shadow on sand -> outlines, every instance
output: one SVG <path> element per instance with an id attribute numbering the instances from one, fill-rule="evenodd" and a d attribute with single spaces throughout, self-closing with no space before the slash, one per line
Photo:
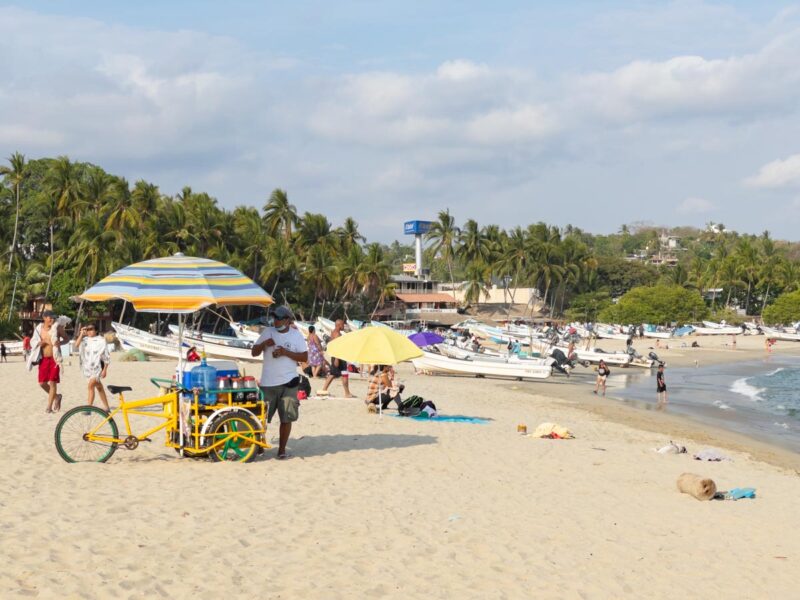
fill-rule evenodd
<path id="1" fill-rule="evenodd" d="M 392 434 L 340 434 L 336 435 L 325 435 L 305 436 L 296 440 L 290 440 L 289 445 L 290 451 L 299 457 L 321 456 L 343 452 L 366 450 L 378 450 L 398 448 L 405 448 L 414 446 L 435 444 L 437 440 L 436 436 L 424 435 Z"/>

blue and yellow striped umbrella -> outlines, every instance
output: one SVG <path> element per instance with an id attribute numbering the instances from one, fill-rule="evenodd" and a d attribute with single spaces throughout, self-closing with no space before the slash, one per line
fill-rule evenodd
<path id="1" fill-rule="evenodd" d="M 188 257 L 178 254 L 170 257 L 149 260 L 130 265 L 108 276 L 81 294 L 79 298 L 89 301 L 105 301 L 120 298 L 131 303 L 137 311 L 144 312 L 191 313 L 211 305 L 254 305 L 267 306 L 273 303 L 272 297 L 248 277 L 225 263 L 203 258 Z"/>

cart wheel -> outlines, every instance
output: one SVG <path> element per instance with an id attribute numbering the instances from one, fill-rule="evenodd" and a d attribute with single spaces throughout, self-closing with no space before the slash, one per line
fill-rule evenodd
<path id="1" fill-rule="evenodd" d="M 55 444 L 59 454 L 64 460 L 70 463 L 83 462 L 106 462 L 116 451 L 118 444 L 98 441 L 90 441 L 86 439 L 86 434 L 91 431 L 100 436 L 110 438 L 118 438 L 118 429 L 113 419 L 109 418 L 109 413 L 99 407 L 89 406 L 79 406 L 66 412 L 59 421 L 55 429 Z"/>
<path id="2" fill-rule="evenodd" d="M 250 462 L 256 455 L 259 447 L 255 441 L 260 436 L 257 432 L 259 428 L 251 416 L 243 412 L 233 412 L 222 416 L 214 426 L 210 437 L 212 445 L 217 445 L 210 450 L 209 454 L 214 461 L 227 461 Z"/>

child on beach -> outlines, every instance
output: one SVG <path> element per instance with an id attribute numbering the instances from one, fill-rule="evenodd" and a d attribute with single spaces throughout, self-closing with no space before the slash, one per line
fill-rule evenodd
<path id="1" fill-rule="evenodd" d="M 606 386 L 607 378 L 610 373 L 610 370 L 607 366 L 604 360 L 600 360 L 597 370 L 598 374 L 596 380 L 596 384 L 595 388 L 594 393 L 597 394 L 600 387 L 602 387 L 602 395 L 605 396 L 606 390 Z"/>
<path id="2" fill-rule="evenodd" d="M 88 404 L 93 405 L 96 390 L 99 394 L 103 410 L 109 411 L 109 406 L 102 379 L 106 378 L 110 361 L 110 356 L 105 338 L 97 336 L 95 325 L 91 324 L 81 328 L 80 333 L 74 344 L 79 348 L 79 353 L 84 376 L 88 379 Z"/>
<path id="3" fill-rule="evenodd" d="M 664 365 L 659 365 L 656 378 L 657 388 L 657 407 L 662 409 L 667 402 L 667 389 L 664 378 Z"/>

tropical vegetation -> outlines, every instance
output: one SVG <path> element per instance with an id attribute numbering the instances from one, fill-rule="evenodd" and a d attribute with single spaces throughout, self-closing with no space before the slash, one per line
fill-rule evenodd
<path id="1" fill-rule="evenodd" d="M 354 218 L 334 226 L 324 214 L 300 211 L 293 203 L 287 190 L 275 189 L 256 205 L 225 209 L 210 194 L 187 187 L 170 197 L 154 183 L 142 180 L 130 182 L 93 164 L 72 161 L 66 156 L 31 160 L 14 152 L 0 169 L 0 297 L 3 321 L 10 322 L 25 299 L 42 295 L 67 314 L 77 311 L 71 297 L 113 271 L 133 262 L 180 252 L 217 259 L 232 264 L 282 300 L 290 303 L 307 319 L 319 314 L 369 317 L 396 293 L 391 275 L 400 273 L 401 264 L 413 260 L 413 247 L 396 242 L 386 245 L 366 240 Z M 458 292 L 464 305 L 481 304 L 493 286 L 502 289 L 510 305 L 528 302 L 518 297 L 520 288 L 536 288 L 537 295 L 527 308 L 551 315 L 591 320 L 666 322 L 697 319 L 707 313 L 738 309 L 748 315 L 770 314 L 770 305 L 782 294 L 800 290 L 800 246 L 773 240 L 767 231 L 758 236 L 726 231 L 723 226 L 663 229 L 641 224 L 625 225 L 614 235 L 594 235 L 569 225 L 562 228 L 542 222 L 505 228 L 468 219 L 461 224 L 448 208 L 438 212 L 426 237 L 425 261 L 433 277 Z M 666 249 L 664 234 L 679 239 L 677 248 Z M 650 304 L 646 312 L 630 308 L 638 303 Z M 670 260 L 655 264 L 666 251 Z"/>

